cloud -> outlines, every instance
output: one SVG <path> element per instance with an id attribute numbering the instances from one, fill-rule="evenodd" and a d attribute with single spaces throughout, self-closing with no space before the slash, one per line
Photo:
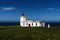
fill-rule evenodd
<path id="1" fill-rule="evenodd" d="M 53 10 L 57 11 L 59 9 L 53 8 L 46 8 L 49 10 Z"/>
<path id="2" fill-rule="evenodd" d="M 5 10 L 13 10 L 17 8 L 13 7 L 3 7 L 0 9 Z"/>

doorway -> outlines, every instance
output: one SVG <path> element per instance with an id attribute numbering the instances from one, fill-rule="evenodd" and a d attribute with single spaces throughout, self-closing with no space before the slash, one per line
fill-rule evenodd
<path id="1" fill-rule="evenodd" d="M 30 23 L 29 26 L 30 28 Z"/>

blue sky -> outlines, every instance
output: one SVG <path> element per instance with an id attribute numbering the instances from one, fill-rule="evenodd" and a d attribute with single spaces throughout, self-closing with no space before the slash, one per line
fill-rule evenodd
<path id="1" fill-rule="evenodd" d="M 27 19 L 39 19 L 47 21 L 58 21 L 59 23 L 60 19 L 60 0 L 0 0 L 0 22 L 18 22 L 19 20 L 19 18 L 23 12 L 27 17 Z"/>

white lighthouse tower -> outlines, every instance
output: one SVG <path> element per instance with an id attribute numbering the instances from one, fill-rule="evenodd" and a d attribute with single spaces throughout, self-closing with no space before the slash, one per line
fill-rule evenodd
<path id="1" fill-rule="evenodd" d="M 23 23 L 24 22 L 26 21 L 26 17 L 23 13 L 20 17 L 20 27 Z"/>
<path id="2" fill-rule="evenodd" d="M 26 21 L 26 17 L 23 13 L 21 17 L 20 15 L 20 22 Z"/>

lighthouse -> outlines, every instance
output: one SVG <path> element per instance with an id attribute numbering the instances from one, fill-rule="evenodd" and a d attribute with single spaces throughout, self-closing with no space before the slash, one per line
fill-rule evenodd
<path id="1" fill-rule="evenodd" d="M 23 13 L 21 17 L 20 15 L 20 22 L 26 21 L 26 17 Z"/>
<path id="2" fill-rule="evenodd" d="M 20 25 L 22 25 L 22 23 L 26 21 L 26 17 L 23 13 L 20 17 Z"/>

